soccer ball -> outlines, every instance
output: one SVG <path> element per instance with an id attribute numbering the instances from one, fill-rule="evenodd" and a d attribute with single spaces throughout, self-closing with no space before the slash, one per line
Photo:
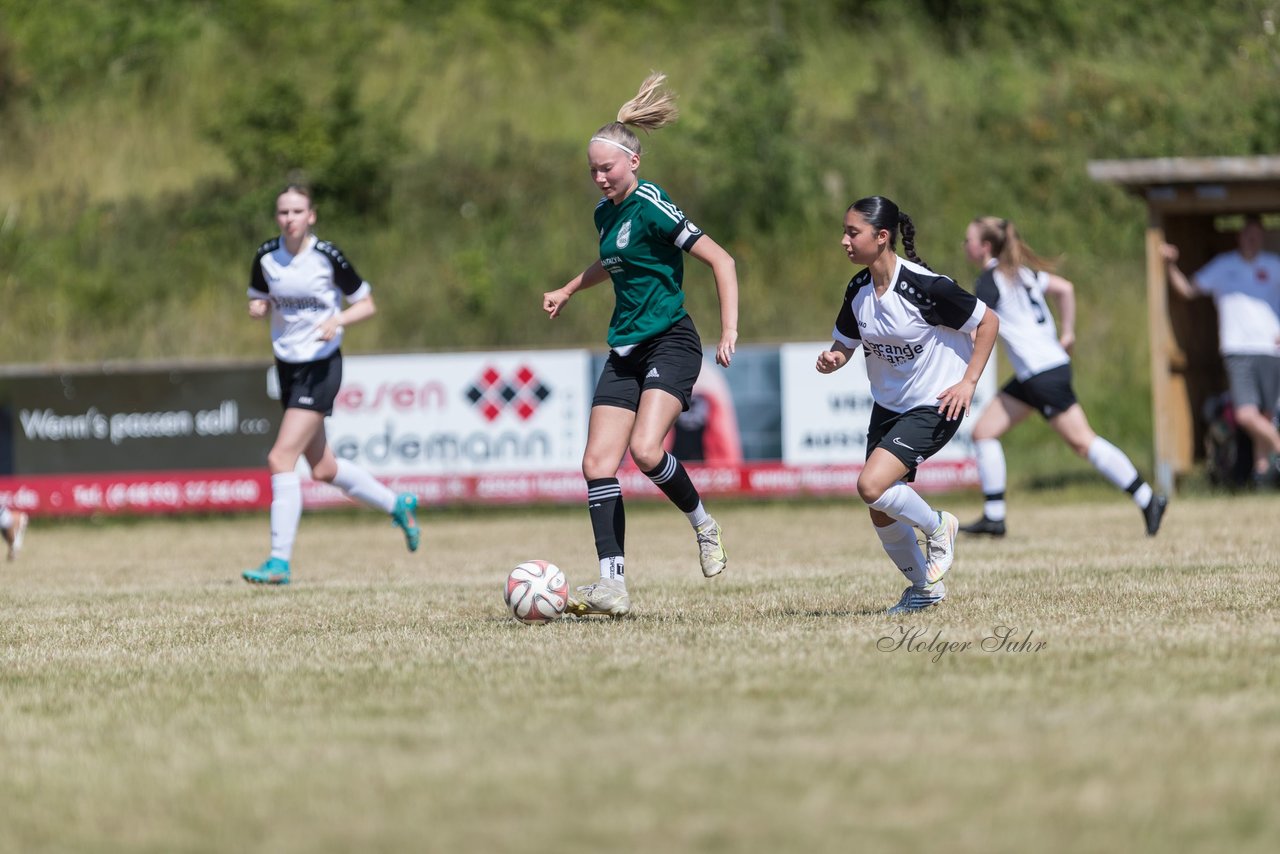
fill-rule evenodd
<path id="1" fill-rule="evenodd" d="M 521 563 L 508 574 L 503 599 L 516 619 L 527 624 L 542 624 L 558 618 L 565 609 L 568 597 L 568 587 L 564 573 L 552 563 L 541 560 L 532 560 Z"/>

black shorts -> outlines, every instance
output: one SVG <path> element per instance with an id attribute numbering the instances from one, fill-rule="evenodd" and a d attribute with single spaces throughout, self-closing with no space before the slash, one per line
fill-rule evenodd
<path id="1" fill-rule="evenodd" d="M 643 391 L 654 388 L 662 389 L 678 399 L 684 412 L 689 409 L 692 391 L 701 369 L 703 357 L 702 344 L 691 317 L 687 315 L 668 330 L 638 345 L 624 357 L 610 351 L 595 390 L 592 406 L 607 405 L 636 411 Z"/>
<path id="2" fill-rule="evenodd" d="M 917 407 L 898 414 L 875 403 L 868 428 L 867 441 L 867 459 L 876 448 L 882 448 L 892 454 L 909 468 L 904 480 L 910 482 L 914 480 L 917 466 L 941 450 L 953 437 L 960 427 L 961 419 L 948 421 L 936 405 Z"/>
<path id="3" fill-rule="evenodd" d="M 343 360 L 340 350 L 327 358 L 306 363 L 291 363 L 276 359 L 276 367 L 280 385 L 280 401 L 284 409 L 303 409 L 321 412 L 325 415 L 331 415 L 341 385 Z"/>
<path id="4" fill-rule="evenodd" d="M 1032 376 L 1023 381 L 1012 379 L 1003 387 L 1001 391 L 1037 410 L 1046 419 L 1050 419 L 1064 412 L 1078 401 L 1072 386 L 1072 375 L 1069 363 Z"/>

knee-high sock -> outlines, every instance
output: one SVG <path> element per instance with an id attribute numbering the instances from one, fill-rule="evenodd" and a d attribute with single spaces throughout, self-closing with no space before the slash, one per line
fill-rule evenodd
<path id="1" fill-rule="evenodd" d="M 695 527 L 706 521 L 708 516 L 701 503 L 699 495 L 686 470 L 679 460 L 669 453 L 664 453 L 663 458 L 655 468 L 645 473 L 686 516 Z"/>
<path id="2" fill-rule="evenodd" d="M 13 520 L 11 510 L 6 506 L 0 506 L 0 529 L 9 530 L 13 525 Z"/>
<path id="3" fill-rule="evenodd" d="M 625 520 L 624 504 L 618 478 L 601 478 L 587 481 L 588 495 L 588 508 L 593 529 L 598 557 L 600 561 L 602 578 L 622 578 L 624 562 Z"/>
<path id="4" fill-rule="evenodd" d="M 1007 482 L 1007 472 L 1005 458 L 1000 440 L 994 439 L 984 439 L 975 442 L 975 448 L 980 481 L 985 500 L 984 507 L 984 516 L 995 521 L 1004 520 L 1006 515 L 1005 493 Z"/>
<path id="5" fill-rule="evenodd" d="M 341 489 L 353 498 L 369 506 L 389 514 L 395 509 L 396 494 L 358 465 L 340 459 L 337 463 L 337 472 L 332 483 Z"/>
<path id="6" fill-rule="evenodd" d="M 302 511 L 300 480 L 295 472 L 272 474 L 271 480 L 272 490 L 272 500 L 270 508 L 271 532 L 271 549 L 270 556 L 286 561 L 290 559 Z"/>
<path id="7" fill-rule="evenodd" d="M 927 585 L 925 558 L 917 540 L 914 527 L 902 522 L 896 521 L 885 527 L 875 527 L 876 533 L 880 539 L 885 551 L 893 562 L 913 586 L 922 588 Z"/>
<path id="8" fill-rule="evenodd" d="M 1152 490 L 1141 477 L 1128 457 L 1118 448 L 1100 436 L 1094 439 L 1087 451 L 1087 459 L 1105 478 L 1118 488 L 1129 492 L 1139 507 L 1145 508 L 1151 500 Z"/>
<path id="9" fill-rule="evenodd" d="M 906 483 L 899 481 L 890 487 L 874 502 L 867 505 L 884 513 L 899 521 L 907 523 L 922 530 L 927 536 L 937 529 L 941 516 L 930 507 L 928 503 Z"/>

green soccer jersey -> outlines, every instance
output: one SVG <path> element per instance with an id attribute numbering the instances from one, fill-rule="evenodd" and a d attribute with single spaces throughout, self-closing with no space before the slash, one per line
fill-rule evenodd
<path id="1" fill-rule="evenodd" d="M 656 184 L 641 180 L 634 191 L 618 205 L 602 198 L 595 211 L 595 222 L 600 238 L 601 264 L 611 277 L 616 299 L 607 339 L 610 348 L 636 344 L 665 332 L 686 315 L 682 285 L 684 266 L 683 252 L 688 251 L 703 234 Z"/>

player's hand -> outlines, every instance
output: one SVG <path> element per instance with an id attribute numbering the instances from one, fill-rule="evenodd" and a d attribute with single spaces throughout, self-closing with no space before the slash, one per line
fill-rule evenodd
<path id="1" fill-rule="evenodd" d="M 1069 355 L 1072 354 L 1075 340 L 1075 336 L 1073 332 L 1064 332 L 1060 337 L 1059 341 L 1062 347 Z"/>
<path id="2" fill-rule="evenodd" d="M 257 319 L 266 316 L 270 307 L 269 301 L 260 299 L 251 299 L 248 304 L 248 311 L 251 318 Z"/>
<path id="3" fill-rule="evenodd" d="M 324 320 L 318 330 L 318 339 L 322 341 L 329 341 L 342 332 L 343 327 L 337 315 Z"/>
<path id="4" fill-rule="evenodd" d="M 969 411 L 973 396 L 976 389 L 976 383 L 963 379 L 958 383 L 947 389 L 938 396 L 940 403 L 939 409 L 948 422 L 964 417 Z"/>
<path id="5" fill-rule="evenodd" d="M 716 362 L 723 367 L 729 367 L 731 363 L 733 354 L 735 353 L 736 342 L 738 334 L 736 330 L 724 330 L 716 351 Z"/>
<path id="6" fill-rule="evenodd" d="M 818 372 L 825 374 L 829 374 L 841 368 L 847 361 L 847 356 L 843 353 L 837 350 L 822 351 L 818 357 L 816 365 Z"/>
<path id="7" fill-rule="evenodd" d="M 1178 247 L 1168 242 L 1161 244 L 1160 250 L 1160 254 L 1165 261 L 1175 263 L 1178 261 L 1180 254 Z"/>
<path id="8" fill-rule="evenodd" d="M 569 301 L 571 294 L 562 288 L 554 291 L 544 293 L 543 298 L 543 310 L 547 312 L 551 320 L 557 317 L 565 304 Z"/>

